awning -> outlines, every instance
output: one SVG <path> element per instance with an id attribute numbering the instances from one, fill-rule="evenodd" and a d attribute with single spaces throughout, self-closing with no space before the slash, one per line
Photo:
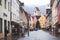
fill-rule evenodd
<path id="1" fill-rule="evenodd" d="M 13 21 L 11 21 L 11 25 L 19 26 L 19 23 L 17 23 Z"/>

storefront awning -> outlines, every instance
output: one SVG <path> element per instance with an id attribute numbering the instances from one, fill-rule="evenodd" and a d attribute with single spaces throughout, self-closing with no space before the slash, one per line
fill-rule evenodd
<path id="1" fill-rule="evenodd" d="M 14 25 L 19 26 L 19 23 L 17 23 L 13 21 L 11 21 L 11 25 Z"/>

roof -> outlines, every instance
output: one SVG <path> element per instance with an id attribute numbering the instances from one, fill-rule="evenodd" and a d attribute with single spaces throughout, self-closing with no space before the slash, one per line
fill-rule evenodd
<path id="1" fill-rule="evenodd" d="M 51 0 L 51 7 L 52 7 L 55 0 Z"/>
<path id="2" fill-rule="evenodd" d="M 40 11 L 38 7 L 34 7 L 38 10 L 36 11 Z"/>
<path id="3" fill-rule="evenodd" d="M 21 7 L 20 6 L 20 11 L 23 12 L 25 10 Z"/>

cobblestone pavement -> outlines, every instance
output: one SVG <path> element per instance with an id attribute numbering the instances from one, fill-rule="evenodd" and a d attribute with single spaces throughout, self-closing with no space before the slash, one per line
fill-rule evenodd
<path id="1" fill-rule="evenodd" d="M 39 31 L 31 31 L 28 38 L 27 33 L 24 38 L 20 38 L 17 40 L 60 40 L 60 38 L 57 37 L 52 35 L 48 32 L 41 30 L 37 30 Z"/>
<path id="2" fill-rule="evenodd" d="M 30 31 L 29 33 L 29 37 L 27 33 L 26 34 L 24 37 L 17 36 L 13 36 L 6 39 L 9 40 L 60 40 L 60 37 L 55 36 L 52 34 L 46 31 L 40 30 L 36 31 Z M 1 40 L 3 40 L 2 38 Z M 4 40 L 6 40 L 5 38 Z"/>

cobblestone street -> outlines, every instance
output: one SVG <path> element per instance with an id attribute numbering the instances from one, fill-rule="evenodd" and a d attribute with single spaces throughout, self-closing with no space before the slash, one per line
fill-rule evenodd
<path id="1" fill-rule="evenodd" d="M 0 0 L 0 40 L 60 40 L 60 0 Z"/>
<path id="2" fill-rule="evenodd" d="M 54 36 L 49 33 L 42 30 L 37 30 L 39 31 L 31 31 L 28 38 L 27 33 L 24 38 L 20 38 L 17 40 L 60 40 L 59 38 Z"/>
<path id="3" fill-rule="evenodd" d="M 29 33 L 29 37 L 27 33 L 26 34 L 24 37 L 18 36 L 20 35 L 16 36 L 17 35 L 10 37 L 8 37 L 7 40 L 56 40 L 60 40 L 60 36 L 59 38 L 57 34 L 56 36 L 54 33 L 54 35 L 50 32 L 45 31 L 41 30 L 36 30 L 38 31 L 30 31 Z M 7 39 L 0 39 L 1 40 L 5 40 Z"/>

